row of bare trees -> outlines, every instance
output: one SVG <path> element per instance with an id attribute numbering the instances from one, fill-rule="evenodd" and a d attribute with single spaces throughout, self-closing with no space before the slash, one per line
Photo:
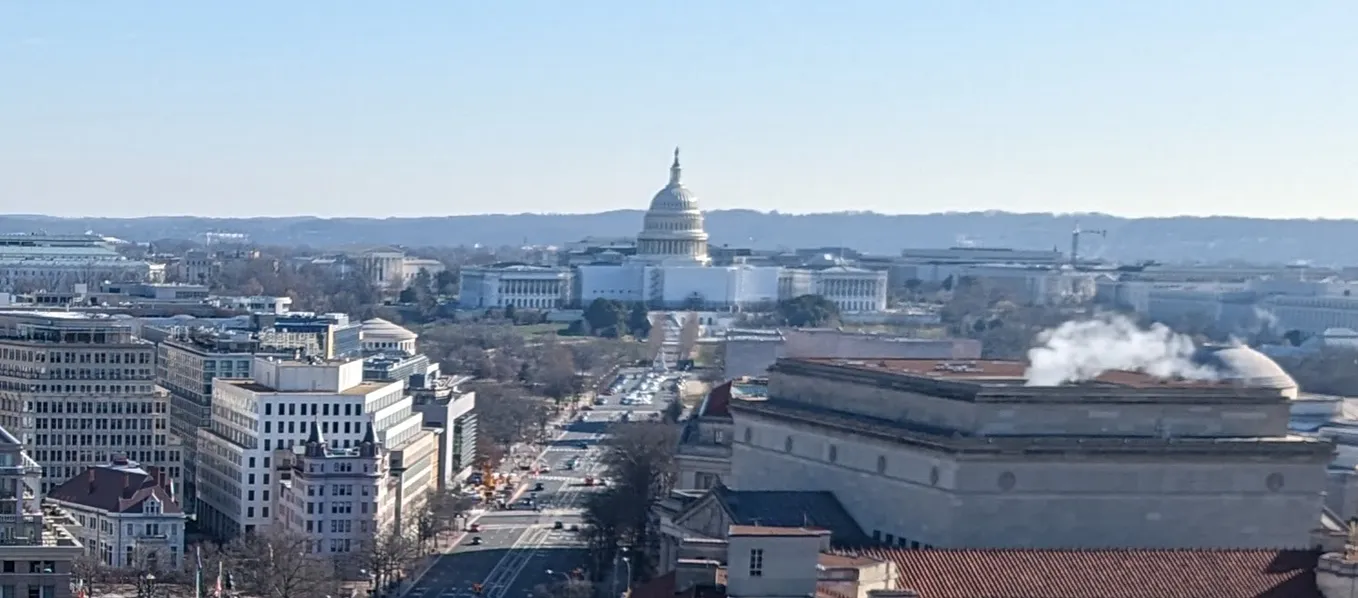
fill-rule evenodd
<path id="1" fill-rule="evenodd" d="M 584 516 L 586 524 L 583 532 L 590 549 L 590 580 L 599 581 L 616 574 L 615 568 L 621 556 L 627 555 L 633 565 L 628 569 L 636 581 L 650 578 L 656 564 L 653 559 L 659 538 L 659 531 L 651 515 L 652 507 L 668 495 L 675 482 L 674 452 L 678 442 L 679 426 L 669 422 L 639 422 L 615 425 L 608 439 L 603 460 L 611 484 L 602 491 L 588 496 Z"/>

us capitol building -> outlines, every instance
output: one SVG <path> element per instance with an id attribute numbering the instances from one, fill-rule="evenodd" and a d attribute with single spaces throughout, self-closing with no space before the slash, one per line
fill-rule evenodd
<path id="1" fill-rule="evenodd" d="M 884 311 L 887 304 L 887 273 L 837 265 L 816 271 L 739 263 L 715 267 L 708 255 L 709 239 L 695 193 L 683 185 L 679 151 L 676 147 L 667 183 L 652 199 L 636 241 L 636 254 L 577 266 L 573 269 L 515 264 L 463 269 L 460 304 L 467 309 L 501 307 L 552 308 L 587 305 L 598 298 L 627 302 L 644 302 L 655 308 L 679 308 L 699 306 L 706 309 L 734 309 L 814 293 L 835 302 L 845 312 Z"/>

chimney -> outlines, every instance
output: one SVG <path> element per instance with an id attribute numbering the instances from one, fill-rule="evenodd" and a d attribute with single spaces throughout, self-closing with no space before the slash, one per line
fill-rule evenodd
<path id="1" fill-rule="evenodd" d="M 124 483 L 123 492 L 124 496 L 129 496 L 132 494 L 131 487 L 131 478 L 130 474 L 125 473 L 124 478 Z"/>
<path id="2" fill-rule="evenodd" d="M 95 472 L 93 468 L 87 469 L 88 489 L 89 493 L 92 494 L 96 491 L 95 484 Z"/>

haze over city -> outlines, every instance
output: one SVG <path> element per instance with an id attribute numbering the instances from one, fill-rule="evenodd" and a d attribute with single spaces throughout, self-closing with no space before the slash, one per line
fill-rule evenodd
<path id="1" fill-rule="evenodd" d="M 506 3 L 415 2 L 387 5 L 257 1 L 220 4 L 171 2 L 101 3 L 11 2 L 0 8 L 0 208 L 9 213 L 123 217 L 168 214 L 239 217 L 272 215 L 397 216 L 640 209 L 664 179 L 673 145 L 683 146 L 686 178 L 705 209 L 744 208 L 798 213 L 849 210 L 907 213 L 964 210 L 1103 212 L 1129 216 L 1230 214 L 1274 218 L 1355 218 L 1358 53 L 1352 35 L 1358 14 L 1355 3 L 872 2 Z"/>

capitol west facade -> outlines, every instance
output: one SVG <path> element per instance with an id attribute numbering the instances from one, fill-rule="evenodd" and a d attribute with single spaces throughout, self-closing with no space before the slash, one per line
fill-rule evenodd
<path id="1" fill-rule="evenodd" d="M 737 309 L 807 294 L 819 294 L 837 303 L 842 311 L 881 311 L 886 309 L 887 288 L 886 273 L 842 267 L 808 271 L 780 267 L 743 264 L 713 266 L 708 254 L 708 237 L 696 195 L 683 185 L 679 154 L 676 147 L 667 185 L 655 194 L 644 217 L 642 230 L 636 237 L 636 253 L 616 262 L 577 265 L 574 271 L 521 265 L 464 269 L 460 305 L 466 309 L 515 307 L 554 307 L 585 306 L 596 299 L 645 303 L 654 308 Z"/>

